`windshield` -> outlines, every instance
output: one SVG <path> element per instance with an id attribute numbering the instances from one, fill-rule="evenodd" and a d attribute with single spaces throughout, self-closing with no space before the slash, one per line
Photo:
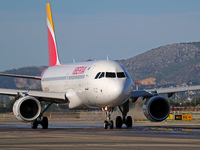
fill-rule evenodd
<path id="1" fill-rule="evenodd" d="M 117 77 L 120 78 L 125 78 L 126 77 L 124 72 L 117 72 Z"/>
<path id="2" fill-rule="evenodd" d="M 102 72 L 98 72 L 95 77 L 94 79 L 99 79 L 104 77 L 109 78 L 117 78 L 115 77 L 120 78 L 126 78 L 127 76 L 125 72 L 104 72 L 106 73 Z"/>
<path id="3" fill-rule="evenodd" d="M 106 72 L 106 77 L 109 78 L 115 78 L 116 76 L 117 75 L 113 72 Z"/>

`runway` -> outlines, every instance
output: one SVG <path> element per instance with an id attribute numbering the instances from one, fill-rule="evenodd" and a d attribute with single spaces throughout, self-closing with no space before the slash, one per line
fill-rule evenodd
<path id="1" fill-rule="evenodd" d="M 150 149 L 154 150 L 167 149 L 179 149 L 183 150 L 190 149 L 200 149 L 200 123 L 168 123 L 164 122 L 160 123 L 140 122 L 134 123 L 132 128 L 126 128 L 124 125 L 122 129 L 112 129 L 114 130 L 106 129 L 108 130 L 103 129 L 103 120 L 83 120 L 79 119 L 63 120 L 49 120 L 49 129 L 45 130 L 40 128 L 35 130 L 31 129 L 29 124 L 24 124 L 13 119 L 11 120 L 0 120 L 0 149 L 53 149 L 94 149 L 109 149 L 113 150 L 120 149 Z"/>

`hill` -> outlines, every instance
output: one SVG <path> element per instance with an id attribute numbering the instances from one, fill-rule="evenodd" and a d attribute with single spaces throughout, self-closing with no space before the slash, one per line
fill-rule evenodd
<path id="1" fill-rule="evenodd" d="M 16 89 L 14 88 L 22 89 L 26 89 L 41 90 L 40 81 L 31 79 L 24 79 L 20 78 L 6 77 L 1 76 L 0 79 L 0 88 L 11 88 Z M 27 75 L 40 76 L 43 70 L 47 68 L 46 66 L 43 66 L 39 67 L 24 67 L 17 69 L 8 70 L 3 72 L 3 73 L 12 74 Z"/>
<path id="2" fill-rule="evenodd" d="M 155 88 L 156 86 L 162 87 L 171 85 L 175 86 L 176 85 L 185 85 L 200 84 L 200 42 L 195 42 L 191 43 L 180 43 L 168 45 L 156 48 L 131 58 L 124 60 L 119 60 L 119 62 L 123 64 L 127 69 L 132 77 L 133 81 L 139 80 L 141 85 L 145 87 Z M 0 88 L 13 88 L 30 89 L 41 90 L 40 81 L 25 79 L 14 78 L 6 77 L 0 77 Z M 48 66 L 44 66 L 40 67 L 23 67 L 18 69 L 8 70 L 3 73 L 15 74 L 28 75 L 33 75 L 40 76 L 42 72 Z"/>
<path id="3" fill-rule="evenodd" d="M 185 84 L 200 84 L 200 42 L 195 42 L 191 43 L 181 43 L 168 45 L 153 49 L 146 52 L 142 54 L 136 56 L 129 59 L 118 61 L 121 63 L 126 67 L 134 81 L 139 80 L 141 84 L 146 85 L 150 84 L 154 85 L 158 85 L 162 86 L 168 84 L 176 85 Z"/>

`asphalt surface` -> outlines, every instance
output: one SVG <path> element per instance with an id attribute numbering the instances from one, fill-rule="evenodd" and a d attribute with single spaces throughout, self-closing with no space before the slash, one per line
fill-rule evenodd
<path id="1" fill-rule="evenodd" d="M 75 119 L 53 120 L 49 120 L 49 129 L 41 129 L 41 126 L 37 129 L 31 129 L 29 124 L 25 124 L 18 121 L 14 119 L 0 119 L 0 149 L 47 149 L 49 150 L 54 149 L 110 149 L 114 150 L 119 149 L 150 149 L 154 150 L 167 149 L 173 150 L 174 149 L 178 149 L 182 150 L 191 149 L 193 150 L 200 149 L 200 123 L 194 123 L 190 122 L 172 123 L 164 122 L 160 123 L 140 122 L 135 122 L 132 128 L 126 128 L 124 125 L 122 129 L 106 129 L 108 130 L 103 129 L 103 120 L 89 120 Z"/>

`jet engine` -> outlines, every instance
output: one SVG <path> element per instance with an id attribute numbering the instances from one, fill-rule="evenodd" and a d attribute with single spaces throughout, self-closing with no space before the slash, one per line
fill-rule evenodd
<path id="1" fill-rule="evenodd" d="M 39 101 L 35 98 L 30 96 L 26 96 L 21 98 L 20 98 L 14 103 L 13 108 L 13 112 L 16 118 L 21 121 L 27 122 L 31 122 L 38 118 L 41 112 L 41 105 Z"/>
<path id="2" fill-rule="evenodd" d="M 170 105 L 168 101 L 168 100 L 163 97 L 159 96 L 154 96 L 152 97 L 147 100 L 146 101 L 143 106 L 143 111 L 146 117 L 150 120 L 154 122 L 157 122 L 165 120 L 168 116 L 170 112 Z"/>

